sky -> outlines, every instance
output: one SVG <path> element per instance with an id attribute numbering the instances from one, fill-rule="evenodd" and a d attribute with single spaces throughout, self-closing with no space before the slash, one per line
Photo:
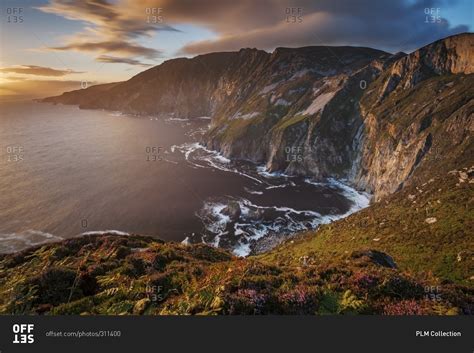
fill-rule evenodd
<path id="1" fill-rule="evenodd" d="M 409 52 L 446 36 L 464 32 L 472 32 L 474 21 L 474 0 L 169 0 L 1 0 L 0 51 L 0 97 L 35 97 L 52 95 L 98 83 L 123 81 L 146 69 L 176 57 L 189 57 L 214 51 L 233 51 L 248 47 L 271 51 L 278 47 L 297 47 L 313 45 L 346 45 L 371 47 L 391 52 Z"/>

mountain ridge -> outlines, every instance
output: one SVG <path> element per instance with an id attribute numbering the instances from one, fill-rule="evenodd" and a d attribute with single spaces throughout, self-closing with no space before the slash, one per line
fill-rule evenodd
<path id="1" fill-rule="evenodd" d="M 45 102 L 77 104 L 82 108 L 118 110 L 134 114 L 149 114 L 186 118 L 212 116 L 211 127 L 201 143 L 229 158 L 249 160 L 266 166 L 269 171 L 281 171 L 291 175 L 302 175 L 316 179 L 331 177 L 345 179 L 355 187 L 374 194 L 374 199 L 378 200 L 402 187 L 439 137 L 426 129 L 418 134 L 404 135 L 402 144 L 384 138 L 398 136 L 394 129 L 397 123 L 385 124 L 378 116 L 399 113 L 404 92 L 424 90 L 429 97 L 433 87 L 424 87 L 437 78 L 451 74 L 455 78 L 462 74 L 472 83 L 474 34 L 464 33 L 435 41 L 409 54 L 402 53 L 390 54 L 375 49 L 343 46 L 339 47 L 314 46 L 298 48 L 277 48 L 271 53 L 256 49 L 242 49 L 237 52 L 210 53 L 190 58 L 171 59 L 158 66 L 149 69 L 124 82 L 114 85 L 98 96 L 80 90 L 45 99 Z M 414 108 L 406 107 L 403 112 L 406 116 L 416 115 L 416 121 L 412 121 L 412 130 L 418 124 L 427 124 L 434 106 L 427 103 L 424 112 L 415 114 Z M 472 103 L 460 97 L 448 100 L 451 106 L 470 111 Z M 444 90 L 450 85 L 462 85 L 461 80 L 452 80 Z M 288 156 L 287 150 L 299 151 L 297 156 Z M 464 132 L 450 136 L 455 141 Z M 462 86 L 470 92 L 469 85 Z"/>
<path id="2" fill-rule="evenodd" d="M 34 247 L 15 254 L 0 255 L 0 314 L 93 315 L 285 314 L 468 315 L 474 313 L 474 259 L 472 238 L 474 226 L 474 145 L 472 138 L 474 127 L 474 76 L 471 72 L 473 35 L 468 34 L 437 41 L 411 54 L 384 54 L 372 60 L 350 61 L 351 71 L 332 63 L 329 69 L 323 60 L 316 63 L 296 55 L 282 73 L 280 65 L 286 63 L 278 54 L 268 66 L 268 54 L 245 50 L 231 55 L 234 66 L 244 62 L 253 64 L 239 70 L 224 63 L 211 78 L 199 72 L 199 82 L 188 77 L 181 77 L 174 92 L 179 102 L 191 105 L 200 101 L 193 112 L 184 105 L 177 114 L 203 113 L 214 109 L 213 124 L 203 143 L 233 158 L 244 158 L 266 164 L 267 168 L 316 178 L 328 176 L 347 177 L 356 187 L 374 192 L 374 202 L 368 207 L 345 218 L 299 235 L 261 255 L 237 258 L 225 251 L 202 244 L 180 244 L 137 235 L 126 236 L 114 234 L 88 235 Z M 105 87 L 73 92 L 44 101 L 97 108 L 94 95 Z M 152 68 L 131 83 L 136 89 L 149 89 L 160 69 Z M 302 161 L 288 163 L 283 152 L 286 146 L 302 149 Z M 205 90 L 186 99 L 183 88 L 187 83 Z M 106 87 L 123 99 L 122 83 Z M 157 107 L 137 96 L 139 104 L 129 107 Z M 215 101 L 200 102 L 201 97 L 215 91 Z M 114 99 L 108 98 L 100 104 L 111 109 Z M 166 98 L 161 104 L 170 109 L 174 107 Z M 191 68 L 204 68 L 200 58 Z M 425 52 L 438 53 L 426 62 Z M 458 52 L 452 45 L 468 48 Z M 188 65 L 188 58 L 176 65 Z M 178 72 L 170 72 L 168 79 L 172 79 Z M 280 75 L 272 78 L 272 69 Z"/>

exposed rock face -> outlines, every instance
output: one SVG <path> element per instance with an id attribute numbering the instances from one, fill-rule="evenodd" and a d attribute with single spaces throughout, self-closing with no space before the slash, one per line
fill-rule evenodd
<path id="1" fill-rule="evenodd" d="M 378 199 L 401 188 L 421 163 L 432 163 L 436 168 L 436 161 L 445 158 L 449 155 L 454 158 L 462 152 L 462 147 L 472 136 L 474 129 L 474 75 L 472 75 L 474 66 L 474 34 L 464 34 L 436 42 L 396 61 L 374 81 L 360 101 L 360 111 L 364 121 L 364 141 L 358 170 L 353 180 L 358 187 L 371 190 Z"/>
<path id="2" fill-rule="evenodd" d="M 241 210 L 240 206 L 238 202 L 230 202 L 223 210 L 222 212 L 223 214 L 228 216 L 232 220 L 238 220 L 241 214 Z"/>
<path id="3" fill-rule="evenodd" d="M 334 174 L 346 163 L 350 169 L 350 152 L 342 151 L 331 140 L 328 144 L 324 139 L 333 139 L 333 136 L 323 135 L 319 131 L 331 133 L 347 127 L 345 122 L 337 121 L 331 124 L 332 117 L 323 113 L 327 105 L 341 97 L 347 96 L 345 86 L 350 86 L 349 79 L 350 75 L 366 66 L 375 59 L 380 57 L 389 58 L 387 54 L 372 49 L 343 47 L 334 48 L 318 47 L 295 49 L 278 48 L 271 54 L 263 67 L 252 75 L 252 85 L 241 99 L 235 99 L 216 112 L 211 129 L 206 137 L 207 146 L 221 151 L 228 157 L 245 159 L 265 164 L 270 171 L 280 170 L 289 173 L 322 176 Z"/>
<path id="4" fill-rule="evenodd" d="M 81 108 L 92 109 L 97 108 L 122 111 L 133 114 L 150 114 L 180 118 L 189 118 L 213 115 L 230 94 L 231 87 L 230 83 L 233 76 L 239 74 L 243 77 L 249 77 L 250 73 L 240 68 L 255 68 L 259 66 L 259 62 L 270 54 L 263 51 L 255 50 L 241 50 L 240 52 L 224 53 L 215 53 L 199 56 L 192 59 L 180 58 L 167 61 L 160 65 L 145 71 L 133 77 L 129 80 L 115 85 L 99 95 L 88 95 L 87 92 L 93 88 L 65 93 L 61 96 L 44 100 L 69 104 L 79 104 Z"/>
<path id="5" fill-rule="evenodd" d="M 473 108 L 474 70 L 474 34 L 462 34 L 438 41 L 408 55 L 401 53 L 393 55 L 369 48 L 333 47 L 278 48 L 271 54 L 255 49 L 244 49 L 237 52 L 207 54 L 190 59 L 174 59 L 139 74 L 126 82 L 66 93 L 61 96 L 46 99 L 45 101 L 79 105 L 83 108 L 101 108 L 137 114 L 150 114 L 183 118 L 212 116 L 212 124 L 203 141 L 209 148 L 221 151 L 226 157 L 244 159 L 265 165 L 269 170 L 320 178 L 330 177 L 345 178 L 359 188 L 373 192 L 378 199 L 402 187 L 421 163 L 436 159 L 439 154 L 459 150 L 474 130 Z"/>
<path id="6" fill-rule="evenodd" d="M 374 263 L 381 266 L 391 268 L 397 268 L 397 266 L 392 257 L 382 252 L 375 250 L 365 250 L 363 251 L 354 251 L 351 255 L 352 258 L 356 259 L 363 258 L 367 258 Z"/>
<path id="7" fill-rule="evenodd" d="M 409 55 L 404 57 L 391 66 L 389 78 L 385 81 L 381 96 L 383 97 L 395 90 L 400 90 L 412 88 L 418 83 L 435 75 L 458 74 L 469 74 L 474 73 L 474 42 L 471 34 L 463 34 L 456 36 L 447 38 L 433 43 L 420 49 Z"/>

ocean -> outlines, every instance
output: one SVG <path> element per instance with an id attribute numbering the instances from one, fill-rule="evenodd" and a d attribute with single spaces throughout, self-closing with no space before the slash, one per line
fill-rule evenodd
<path id="1" fill-rule="evenodd" d="M 200 138 L 211 122 L 208 117 L 193 119 L 161 119 L 151 116 L 138 117 L 115 112 L 92 110 L 82 110 L 74 106 L 55 105 L 30 101 L 0 102 L 0 253 L 6 253 L 21 250 L 31 246 L 94 232 L 110 232 L 148 235 L 170 241 L 189 243 L 203 242 L 228 249 L 240 256 L 265 251 L 298 232 L 316 228 L 321 224 L 343 217 L 368 205 L 370 196 L 352 189 L 342 181 L 330 180 L 319 182 L 306 178 L 267 172 L 264 167 L 244 161 L 232 161 L 200 145 Z"/>

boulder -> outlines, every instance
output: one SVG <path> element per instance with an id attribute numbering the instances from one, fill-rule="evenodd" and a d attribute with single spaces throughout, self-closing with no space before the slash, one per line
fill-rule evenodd
<path id="1" fill-rule="evenodd" d="M 231 218 L 230 219 L 234 221 L 238 220 L 241 214 L 241 209 L 239 203 L 235 201 L 231 201 L 222 211 L 222 215 L 223 214 L 227 216 Z"/>
<path id="2" fill-rule="evenodd" d="M 252 221 L 260 221 L 263 219 L 265 211 L 262 209 L 257 209 L 253 210 L 249 210 L 248 215 L 247 213 L 247 218 Z"/>
<path id="3" fill-rule="evenodd" d="M 376 264 L 384 267 L 393 268 L 397 268 L 397 266 L 395 262 L 392 257 L 382 252 L 375 250 L 359 250 L 361 251 L 356 251 L 352 252 L 351 257 L 355 259 L 363 258 L 367 258 L 372 262 Z"/>

